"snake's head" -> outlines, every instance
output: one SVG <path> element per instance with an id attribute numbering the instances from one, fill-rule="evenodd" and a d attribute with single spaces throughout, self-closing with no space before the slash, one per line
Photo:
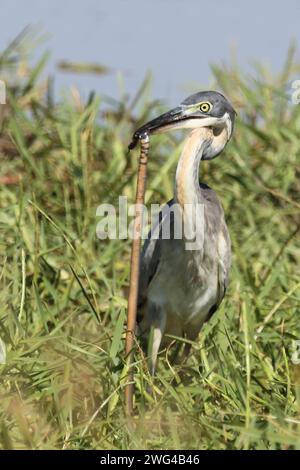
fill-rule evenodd
<path id="1" fill-rule="evenodd" d="M 135 148 L 139 140 L 143 140 L 149 137 L 149 133 L 146 131 L 141 131 L 139 130 L 143 128 L 139 128 L 134 134 L 131 142 L 128 147 L 129 151 Z"/>

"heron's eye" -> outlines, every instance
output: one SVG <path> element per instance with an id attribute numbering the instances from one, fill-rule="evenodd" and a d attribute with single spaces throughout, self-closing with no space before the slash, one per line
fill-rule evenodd
<path id="1" fill-rule="evenodd" d="M 204 113 L 208 113 L 211 110 L 212 106 L 209 102 L 202 102 L 200 105 L 200 111 Z"/>

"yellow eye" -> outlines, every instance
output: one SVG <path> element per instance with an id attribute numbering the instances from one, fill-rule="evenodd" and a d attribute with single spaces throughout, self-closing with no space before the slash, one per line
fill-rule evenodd
<path id="1" fill-rule="evenodd" d="M 212 106 L 209 102 L 204 102 L 200 104 L 200 111 L 204 113 L 208 113 L 211 110 Z"/>

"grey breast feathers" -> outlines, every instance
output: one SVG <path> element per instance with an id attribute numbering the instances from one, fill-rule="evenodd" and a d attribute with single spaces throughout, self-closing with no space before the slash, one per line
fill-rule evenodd
<path id="1" fill-rule="evenodd" d="M 139 285 L 138 304 L 138 308 L 142 307 L 147 298 L 147 293 L 148 287 L 157 271 L 161 256 L 162 227 L 165 218 L 164 209 L 169 209 L 175 202 L 173 198 L 162 209 L 159 214 L 158 219 L 150 231 L 143 247 L 140 259 L 140 270 Z M 173 215 L 171 211 L 170 216 L 170 230 L 172 234 Z"/>

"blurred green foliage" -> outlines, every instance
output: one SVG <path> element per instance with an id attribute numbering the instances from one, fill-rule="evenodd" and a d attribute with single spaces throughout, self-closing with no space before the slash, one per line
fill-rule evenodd
<path id="1" fill-rule="evenodd" d="M 7 104 L 0 106 L 0 283 L 0 336 L 7 349 L 7 363 L 0 366 L 0 445 L 4 449 L 78 449 L 137 449 L 249 449 L 300 448 L 300 365 L 293 365 L 291 358 L 293 341 L 299 339 L 300 177 L 300 107 L 291 104 L 289 83 L 298 69 L 291 46 L 284 69 L 277 78 L 259 65 L 255 65 L 253 77 L 244 76 L 237 66 L 212 67 L 215 81 L 211 88 L 223 90 L 237 109 L 238 117 L 233 140 L 219 159 L 201 164 L 201 178 L 215 190 L 223 204 L 232 239 L 234 255 L 230 287 L 220 310 L 205 327 L 186 364 L 170 366 L 166 352 L 162 352 L 153 397 L 146 394 L 147 386 L 151 381 L 142 354 L 136 350 L 136 414 L 133 428 L 127 428 L 124 414 L 123 389 L 127 379 L 123 352 L 130 249 L 130 241 L 99 241 L 96 236 L 96 207 L 103 202 L 117 203 L 121 194 L 134 201 L 138 152 L 126 153 L 133 129 L 166 108 L 149 98 L 150 78 L 146 78 L 134 99 L 108 100 L 92 94 L 85 103 L 75 88 L 59 103 L 54 97 L 52 81 L 43 74 L 47 53 L 34 66 L 24 45 L 28 35 L 26 31 L 0 57 L 0 77 L 7 82 Z M 180 151 L 181 135 L 176 133 L 152 138 L 146 203 L 166 202 L 172 196 L 174 173 Z"/>

